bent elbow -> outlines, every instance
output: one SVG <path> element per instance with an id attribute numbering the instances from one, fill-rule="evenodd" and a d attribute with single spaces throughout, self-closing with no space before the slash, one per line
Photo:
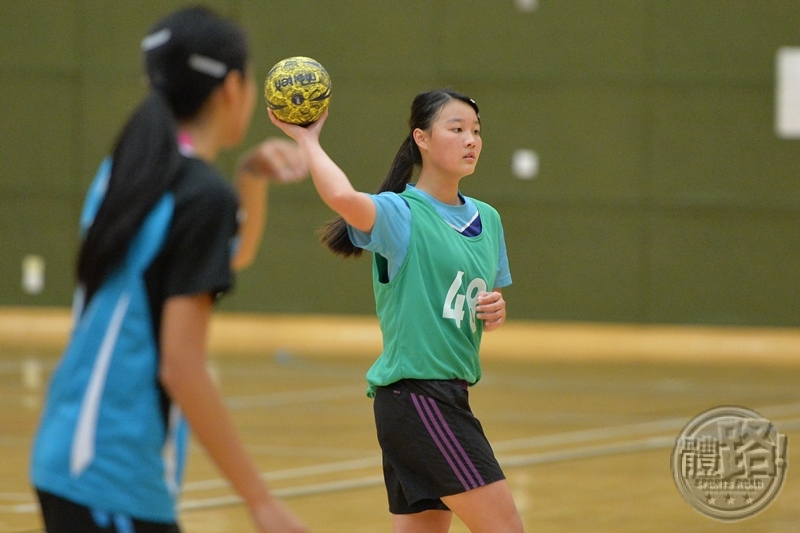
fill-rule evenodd
<path id="1" fill-rule="evenodd" d="M 338 191 L 331 194 L 326 198 L 326 202 L 329 207 L 342 216 L 346 218 L 354 204 L 354 195 L 349 191 Z"/>
<path id="2" fill-rule="evenodd" d="M 374 205 L 367 195 L 357 192 L 354 194 L 342 194 L 332 198 L 328 205 L 345 220 L 347 224 L 361 231 L 367 232 L 371 231 L 375 218 Z"/>

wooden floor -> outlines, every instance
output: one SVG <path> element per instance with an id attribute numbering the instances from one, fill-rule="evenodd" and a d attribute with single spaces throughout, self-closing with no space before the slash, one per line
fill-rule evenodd
<path id="1" fill-rule="evenodd" d="M 597 326 L 509 324 L 519 329 L 517 340 L 497 338 L 484 363 L 484 379 L 471 390 L 471 401 L 505 470 L 528 532 L 730 532 L 775 533 L 796 531 L 800 522 L 800 478 L 794 475 L 794 459 L 800 457 L 800 334 L 790 331 L 762 331 L 762 342 L 753 341 L 755 331 L 677 329 L 603 328 Z M 323 340 L 329 351 L 310 348 L 309 329 L 292 343 L 290 321 L 281 323 L 273 343 L 246 340 L 260 336 L 245 327 L 233 336 L 249 343 L 247 350 L 224 338 L 247 320 L 216 322 L 211 366 L 247 446 L 271 484 L 317 533 L 391 531 L 372 419 L 371 402 L 364 394 L 364 374 L 373 359 L 374 323 L 352 320 L 350 356 L 332 336 Z M 732 404 L 757 409 L 788 436 L 788 475 L 781 493 L 763 513 L 738 523 L 723 524 L 697 513 L 685 502 L 671 480 L 670 453 L 681 428 L 694 416 L 711 407 Z M 17 533 L 42 530 L 27 478 L 29 448 L 49 375 L 55 365 L 62 334 L 55 323 L 34 325 L 27 319 L 6 328 L 5 342 L 0 320 L 0 532 Z M 245 510 L 196 444 L 192 446 L 180 518 L 186 533 L 238 533 L 253 531 Z M 24 328 L 42 330 L 26 342 L 17 335 Z M 451 532 L 467 531 L 455 520 Z M 340 319 L 331 319 L 341 334 Z M 578 344 L 582 335 L 590 345 Z"/>

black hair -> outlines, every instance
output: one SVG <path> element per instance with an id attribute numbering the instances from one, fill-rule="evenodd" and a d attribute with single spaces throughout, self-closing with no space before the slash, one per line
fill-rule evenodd
<path id="1" fill-rule="evenodd" d="M 417 166 L 421 166 L 422 162 L 420 151 L 413 137 L 413 132 L 417 129 L 428 130 L 436 120 L 446 104 L 453 100 L 460 100 L 471 106 L 480 118 L 479 109 L 475 101 L 465 95 L 449 89 L 438 89 L 416 95 L 412 103 L 409 121 L 409 134 L 404 140 L 393 161 L 386 177 L 379 187 L 376 193 L 387 192 L 402 193 L 410 181 Z M 351 256 L 358 257 L 363 253 L 363 249 L 354 246 L 348 235 L 347 224 L 341 216 L 329 222 L 321 230 L 322 236 L 321 240 L 333 253 L 347 257 Z"/>
<path id="2" fill-rule="evenodd" d="M 176 11 L 154 25 L 142 42 L 145 67 L 151 90 L 123 127 L 112 151 L 112 168 L 103 200 L 84 238 L 77 259 L 77 279 L 84 286 L 86 302 L 93 295 L 113 269 L 122 262 L 130 244 L 146 216 L 175 180 L 183 160 L 177 144 L 178 121 L 190 119 L 197 115 L 213 91 L 223 82 L 230 71 L 244 72 L 248 59 L 246 35 L 238 26 L 204 7 L 197 6 Z"/>

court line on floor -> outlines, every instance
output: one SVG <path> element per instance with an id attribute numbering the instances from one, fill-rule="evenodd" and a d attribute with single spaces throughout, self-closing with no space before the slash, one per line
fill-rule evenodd
<path id="1" fill-rule="evenodd" d="M 381 466 L 381 456 L 374 456 L 365 458 L 320 464 L 280 470 L 271 472 L 262 473 L 261 475 L 265 480 L 270 481 L 282 480 L 338 472 L 361 469 L 377 466 Z M 230 486 L 228 481 L 222 478 L 190 482 L 184 484 L 183 493 L 201 490 L 205 490 L 228 487 Z"/>
<path id="2" fill-rule="evenodd" d="M 618 443 L 603 444 L 552 452 L 545 452 L 516 456 L 508 456 L 498 460 L 503 467 L 518 467 L 529 466 L 537 464 L 557 462 L 567 460 L 588 458 L 637 451 L 646 451 L 665 448 L 671 448 L 675 446 L 676 436 L 661 436 Z M 789 420 L 781 421 L 780 425 L 783 432 L 800 429 L 800 417 Z"/>
<path id="3" fill-rule="evenodd" d="M 672 435 L 587 446 L 563 450 L 502 457 L 498 457 L 501 466 L 509 468 L 625 453 L 674 447 L 676 437 Z M 653 431 L 659 432 L 684 427 L 688 420 L 675 418 L 658 421 L 571 432 L 498 442 L 494 447 L 495 451 L 504 451 L 604 439 Z M 381 457 L 366 458 L 286 469 L 262 474 L 265 479 L 272 481 L 373 467 L 381 464 Z M 287 498 L 380 485 L 383 481 L 382 476 L 369 476 L 316 484 L 274 489 L 276 496 Z M 223 497 L 186 500 L 179 505 L 182 510 L 206 509 L 242 503 L 240 497 L 232 495 Z M 211 479 L 185 483 L 183 493 L 228 487 L 229 483 L 223 479 Z M 778 405 L 759 409 L 760 413 L 767 412 L 789 414 L 797 414 L 800 409 L 800 403 Z M 37 511 L 38 507 L 34 504 L 0 505 L 0 512 L 24 513 Z M 782 431 L 800 429 L 800 418 L 772 422 Z"/>
<path id="4" fill-rule="evenodd" d="M 669 419 L 584 430 L 579 430 L 571 432 L 523 438 L 503 441 L 493 445 L 494 452 L 554 445 L 568 443 L 584 442 L 609 438 L 650 433 L 683 428 L 689 420 L 683 417 Z M 756 409 L 759 414 L 771 413 L 771 417 L 800 414 L 800 403 L 790 403 L 777 405 Z"/>
<path id="5" fill-rule="evenodd" d="M 682 429 L 689 420 L 684 417 L 656 421 L 598 428 L 501 441 L 492 445 L 495 452 L 503 452 L 540 447 L 600 440 L 641 434 L 654 433 L 670 430 Z M 283 480 L 329 473 L 367 468 L 381 464 L 381 458 L 377 456 L 365 458 L 325 463 L 264 473 L 262 475 L 267 481 Z M 184 483 L 183 493 L 199 490 L 204 490 L 227 487 L 229 483 L 222 478 Z M 800 402 L 766 407 L 756 410 L 760 412 L 770 412 L 777 416 L 800 413 Z"/>
<path id="6" fill-rule="evenodd" d="M 646 379 L 628 380 L 618 379 L 601 382 L 582 377 L 572 378 L 553 378 L 500 375 L 487 375 L 482 378 L 481 385 L 507 389 L 513 388 L 543 392 L 567 392 L 571 391 L 592 392 L 619 391 L 624 389 L 625 393 L 689 394 L 725 391 L 746 386 L 749 393 L 780 392 L 793 393 L 796 389 L 789 385 L 778 386 L 765 384 L 753 385 L 741 383 L 703 383 L 686 379 Z"/>
<path id="7" fill-rule="evenodd" d="M 247 448 L 250 453 L 254 455 L 264 455 L 274 457 L 300 457 L 308 459 L 327 459 L 332 461 L 353 459 L 363 457 L 364 449 L 357 450 L 351 447 L 327 447 L 275 445 L 258 445 L 250 444 Z"/>
<path id="8" fill-rule="evenodd" d="M 675 444 L 676 436 L 660 436 L 621 442 L 588 446 L 560 451 L 545 452 L 516 456 L 501 457 L 497 460 L 503 468 L 512 468 L 614 455 L 672 448 Z M 300 497 L 383 485 L 383 475 L 376 475 L 323 483 L 304 485 L 273 490 L 275 495 L 282 498 Z M 220 497 L 188 500 L 181 502 L 180 511 L 192 511 L 238 505 L 244 501 L 237 495 L 229 495 Z M 800 418 L 780 423 L 784 431 L 800 429 Z"/>
<path id="9" fill-rule="evenodd" d="M 514 456 L 498 459 L 502 467 L 510 468 L 532 464 L 553 462 L 574 459 L 653 449 L 663 447 L 668 442 L 670 446 L 674 445 L 675 437 L 660 437 L 618 444 L 591 446 L 559 452 L 548 452 L 523 456 Z M 323 483 L 303 485 L 272 490 L 277 497 L 288 498 L 313 495 L 382 485 L 384 481 L 383 475 L 375 475 Z M 244 501 L 238 496 L 232 495 L 222 497 L 187 500 L 180 504 L 181 511 L 198 510 L 239 504 Z"/>
<path id="10" fill-rule="evenodd" d="M 363 388 L 356 388 L 351 385 L 288 391 L 248 396 L 232 396 L 225 399 L 226 405 L 232 409 L 243 409 L 257 407 L 268 407 L 298 403 L 313 402 L 362 396 L 365 394 Z"/>
<path id="11" fill-rule="evenodd" d="M 383 475 L 375 475 L 329 482 L 292 487 L 275 489 L 271 490 L 277 497 L 288 498 L 336 492 L 361 488 L 367 488 L 383 484 Z M 235 495 L 182 501 L 179 507 L 181 511 L 188 511 L 222 507 L 241 504 L 244 499 Z"/>

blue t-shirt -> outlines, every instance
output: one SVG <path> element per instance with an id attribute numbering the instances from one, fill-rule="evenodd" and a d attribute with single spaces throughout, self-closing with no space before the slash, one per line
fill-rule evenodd
<path id="1" fill-rule="evenodd" d="M 403 262 L 408 251 L 411 235 L 411 210 L 405 200 L 396 193 L 386 192 L 371 196 L 377 211 L 375 223 L 370 233 L 363 232 L 348 225 L 348 232 L 351 240 L 355 246 L 380 255 L 387 259 L 389 280 L 393 279 Z M 472 200 L 458 193 L 463 204 L 455 206 L 443 203 L 409 183 L 406 189 L 420 195 L 430 202 L 440 216 L 455 230 L 466 235 L 472 236 L 480 234 L 481 227 L 477 207 Z M 506 287 L 512 283 L 504 237 L 501 227 L 501 235 L 497 275 L 494 288 Z"/>

